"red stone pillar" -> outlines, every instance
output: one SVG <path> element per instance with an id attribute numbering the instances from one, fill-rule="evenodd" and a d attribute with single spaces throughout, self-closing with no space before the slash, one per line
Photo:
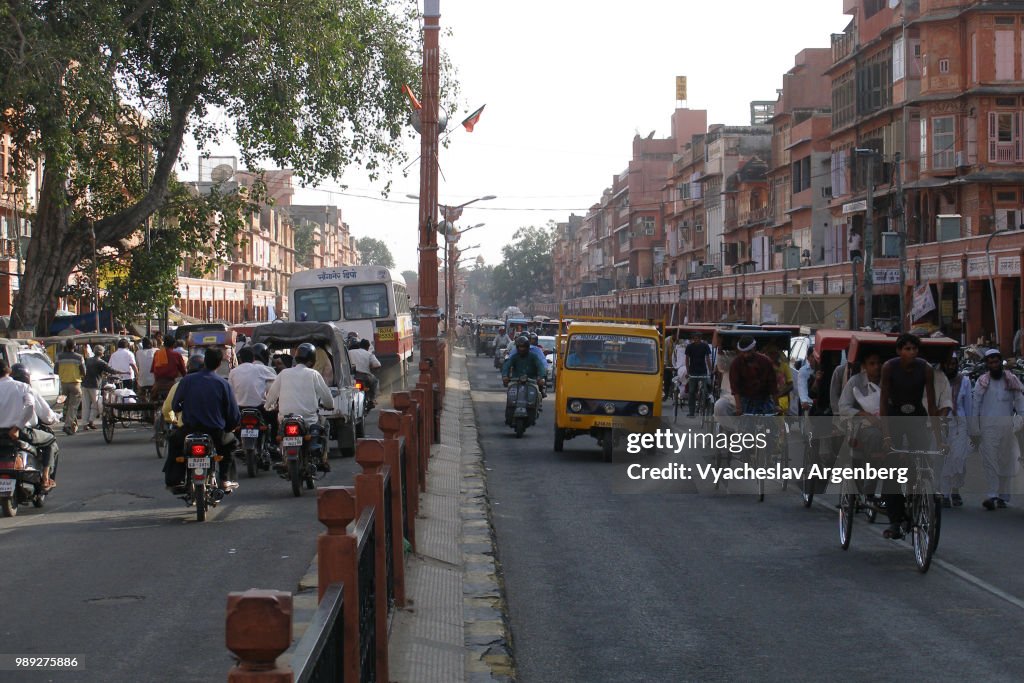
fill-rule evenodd
<path id="1" fill-rule="evenodd" d="M 406 603 L 405 590 L 404 553 L 405 527 L 411 528 L 414 521 L 407 517 L 402 488 L 402 477 L 406 478 L 407 489 L 414 487 L 413 480 L 408 479 L 408 468 L 403 467 L 401 453 L 401 433 L 402 414 L 395 410 L 381 410 L 379 416 L 379 427 L 386 437 L 383 441 L 385 462 L 390 468 L 391 473 L 389 485 L 391 497 L 391 517 L 393 526 L 391 544 L 393 562 L 392 566 L 395 604 L 399 607 L 404 607 Z"/>
<path id="2" fill-rule="evenodd" d="M 418 453 L 420 492 L 426 492 L 426 476 L 429 466 L 429 461 L 431 440 L 427 431 L 427 411 L 425 405 L 425 392 L 418 388 L 411 391 L 412 401 L 416 408 L 416 430 L 418 442 Z"/>
<path id="3" fill-rule="evenodd" d="M 240 660 L 229 672 L 228 683 L 293 683 L 293 673 L 288 664 L 279 665 L 277 659 L 290 647 L 292 639 L 293 611 L 292 594 L 285 592 L 270 590 L 253 589 L 243 592 L 233 592 L 228 595 L 225 637 L 226 646 Z"/>
<path id="4" fill-rule="evenodd" d="M 360 512 L 366 507 L 373 507 L 375 511 L 374 530 L 376 605 L 377 679 L 384 681 L 388 681 L 388 635 L 387 631 L 388 611 L 385 516 L 384 503 L 384 474 L 382 470 L 386 459 L 383 439 L 361 439 L 357 441 L 356 461 L 362 468 L 362 473 L 355 475 L 356 507 Z M 392 559 L 396 562 L 401 560 L 400 556 Z"/>
<path id="5" fill-rule="evenodd" d="M 417 426 L 418 405 L 411 398 L 410 392 L 397 392 L 392 394 L 392 400 L 394 407 L 402 412 L 401 421 L 401 433 L 404 439 L 406 454 L 406 477 L 407 485 L 405 505 L 407 515 L 409 519 L 409 541 L 415 553 L 416 550 L 416 535 L 415 522 L 419 507 L 420 476 L 419 457 L 420 441 Z"/>
<path id="6" fill-rule="evenodd" d="M 350 487 L 329 487 L 318 490 L 318 518 L 328 529 L 317 538 L 318 584 L 318 600 L 322 600 L 328 586 L 339 581 L 344 582 L 344 681 L 357 681 L 359 677 L 359 618 L 358 547 L 357 538 L 347 533 L 347 526 L 357 517 L 355 490 Z"/>

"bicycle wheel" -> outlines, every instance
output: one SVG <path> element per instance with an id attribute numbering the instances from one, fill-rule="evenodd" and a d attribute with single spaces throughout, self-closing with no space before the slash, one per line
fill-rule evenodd
<path id="1" fill-rule="evenodd" d="M 101 421 L 102 434 L 106 443 L 111 443 L 113 439 L 114 435 L 115 420 L 112 409 L 105 408 L 102 414 Z"/>
<path id="2" fill-rule="evenodd" d="M 709 421 L 709 417 L 707 409 L 708 395 L 706 383 L 702 380 L 698 384 L 696 403 L 696 407 L 699 412 L 701 420 L 701 428 L 704 429 L 707 425 Z"/>
<path id="3" fill-rule="evenodd" d="M 938 539 L 941 520 L 941 497 L 931 494 L 920 494 L 909 498 L 915 499 L 911 505 L 912 533 L 912 539 L 917 567 L 922 574 L 927 572 L 938 544 Z"/>
<path id="4" fill-rule="evenodd" d="M 813 502 L 816 483 L 809 478 L 811 469 L 816 462 L 816 454 L 814 450 L 816 443 L 813 439 L 813 435 L 806 433 L 803 441 L 805 450 L 800 483 L 802 503 L 805 508 L 810 508 Z"/>
<path id="5" fill-rule="evenodd" d="M 672 394 L 674 406 L 674 415 L 673 420 L 674 422 L 678 420 L 679 413 L 681 400 L 681 396 L 678 384 L 674 384 L 673 394 Z"/>
<path id="6" fill-rule="evenodd" d="M 158 460 L 163 458 L 166 444 L 166 435 L 165 422 L 162 413 L 157 413 L 154 424 L 154 442 Z"/>
<path id="7" fill-rule="evenodd" d="M 843 487 L 843 491 L 840 497 L 839 512 L 839 531 L 840 543 L 843 550 L 849 549 L 852 532 L 853 521 L 857 507 L 857 495 L 851 492 L 848 487 L 852 487 L 852 483 L 844 482 Z"/>

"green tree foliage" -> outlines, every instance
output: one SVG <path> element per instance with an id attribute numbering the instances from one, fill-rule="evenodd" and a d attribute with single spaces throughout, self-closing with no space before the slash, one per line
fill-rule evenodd
<path id="1" fill-rule="evenodd" d="M 553 285 L 553 262 L 552 257 L 555 229 L 553 223 L 543 228 L 533 227 L 521 228 L 513 236 L 513 241 L 503 248 L 503 262 L 494 267 L 491 276 L 490 298 L 497 308 L 513 305 L 529 303 L 536 294 L 551 292 Z"/>
<path id="2" fill-rule="evenodd" d="M 315 246 L 315 233 L 318 228 L 317 224 L 307 221 L 303 221 L 294 227 L 294 242 L 296 253 L 296 260 L 303 266 L 307 268 L 311 267 L 312 263 L 312 258 Z"/>
<path id="3" fill-rule="evenodd" d="M 393 257 L 388 247 L 383 241 L 370 237 L 362 237 L 357 242 L 357 247 L 360 253 L 361 263 L 364 265 L 380 265 L 389 268 L 394 268 L 395 264 Z"/>
<path id="4" fill-rule="evenodd" d="M 185 186 L 172 180 L 167 203 L 156 215 L 148 246 L 144 241 L 125 253 L 101 258 L 99 266 L 115 274 L 106 282 L 104 307 L 111 310 L 115 319 L 126 323 L 145 318 L 156 318 L 170 305 L 177 294 L 177 279 L 183 266 L 190 277 L 200 277 L 210 274 L 220 262 L 228 259 L 231 246 L 236 244 L 245 225 L 243 218 L 254 210 L 250 200 L 254 193 L 222 193 L 215 187 L 209 194 L 197 195 Z M 208 219 L 212 214 L 222 217 L 212 229 Z M 262 185 L 257 185 L 257 192 L 262 192 Z"/>
<path id="5" fill-rule="evenodd" d="M 22 187 L 33 169 L 42 162 L 43 173 L 25 274 L 13 314 L 13 327 L 45 326 L 53 314 L 57 295 L 76 266 L 91 255 L 92 232 L 99 247 L 122 248 L 167 201 L 174 169 L 186 133 L 192 133 L 204 149 L 227 133 L 229 120 L 245 166 L 255 169 L 267 161 L 294 169 L 302 182 L 310 184 L 326 177 L 338 178 L 348 165 L 362 165 L 373 174 L 404 160 L 401 135 L 408 119 L 408 104 L 400 89 L 404 82 L 419 89 L 419 48 L 415 0 L 249 0 L 240 3 L 221 0 L 55 0 L 51 2 L 12 0 L 0 4 L 0 127 L 9 130 L 14 142 L 11 179 Z M 206 214 L 195 225 L 219 225 Z M 227 113 L 229 118 L 208 116 L 214 107 Z"/>

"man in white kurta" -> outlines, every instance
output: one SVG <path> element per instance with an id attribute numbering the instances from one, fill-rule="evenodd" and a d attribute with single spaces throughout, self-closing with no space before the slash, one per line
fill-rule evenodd
<path id="1" fill-rule="evenodd" d="M 952 357 L 944 363 L 942 374 L 948 379 L 951 387 L 951 397 L 952 409 L 945 421 L 948 427 L 946 444 L 948 451 L 941 471 L 940 486 L 944 507 L 961 506 L 962 502 L 959 490 L 965 483 L 967 461 L 971 448 L 967 424 L 968 417 L 972 414 L 973 400 L 971 385 L 968 377 L 958 372 L 958 362 L 956 357 Z"/>
<path id="2" fill-rule="evenodd" d="M 988 511 L 1007 506 L 1019 456 L 1019 448 L 1013 427 L 1013 415 L 1024 415 L 1024 387 L 1014 374 L 1004 371 L 1002 357 L 997 349 L 989 349 L 985 358 L 988 371 L 979 378 L 974 390 L 972 414 L 969 426 L 972 441 L 979 443 L 988 491 L 984 506 Z"/>

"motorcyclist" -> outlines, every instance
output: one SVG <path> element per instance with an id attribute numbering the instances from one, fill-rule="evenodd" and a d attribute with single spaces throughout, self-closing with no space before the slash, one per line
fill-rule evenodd
<path id="1" fill-rule="evenodd" d="M 502 368 L 502 377 L 503 385 L 507 386 L 512 378 L 516 378 L 524 376 L 536 381 L 541 388 L 544 384 L 546 375 L 546 364 L 544 360 L 540 360 L 536 354 L 531 351 L 529 339 L 526 335 L 521 335 L 515 341 L 516 352 L 507 358 Z"/>
<path id="2" fill-rule="evenodd" d="M 179 413 L 175 413 L 173 409 L 173 405 L 177 388 L 180 383 L 180 378 L 172 386 L 167 395 L 162 405 L 162 413 L 166 424 L 176 427 L 181 426 L 181 417 Z M 203 369 L 204 363 L 204 359 L 203 355 L 197 354 L 190 357 L 186 365 L 186 370 L 187 374 L 192 374 Z"/>
<path id="3" fill-rule="evenodd" d="M 232 462 L 232 447 L 230 438 L 226 438 L 239 423 L 240 413 L 234 394 L 228 382 L 216 373 L 223 360 L 223 351 L 215 347 L 206 349 L 203 369 L 182 378 L 176 387 L 172 406 L 175 412 L 181 413 L 182 426 L 172 432 L 168 439 L 168 454 L 165 466 L 165 483 L 173 489 L 181 484 L 185 475 L 185 468 L 175 460 L 181 456 L 186 436 L 193 433 L 204 433 L 209 435 L 218 453 L 222 458 L 220 462 L 220 488 L 229 493 L 239 485 L 229 480 Z"/>
<path id="4" fill-rule="evenodd" d="M 379 387 L 379 381 L 372 371 L 381 368 L 381 363 L 370 350 L 370 341 L 365 339 L 360 342 L 359 348 L 348 351 L 355 378 L 365 383 L 368 389 L 367 394 L 368 406 L 372 407 Z"/>
<path id="5" fill-rule="evenodd" d="M 346 345 L 349 350 L 354 349 L 358 347 L 360 341 L 358 333 L 354 331 L 350 331 L 346 336 Z"/>
<path id="6" fill-rule="evenodd" d="M 498 333 L 495 339 L 495 354 L 496 356 L 510 344 L 512 340 L 511 339 L 506 332 L 506 328 L 502 326 L 498 328 Z"/>
<path id="7" fill-rule="evenodd" d="M 254 356 L 254 362 L 269 367 L 271 363 L 270 351 L 268 346 L 263 343 L 256 343 L 252 345 L 252 349 Z"/>
<path id="8" fill-rule="evenodd" d="M 307 426 L 320 422 L 318 408 L 333 409 L 334 401 L 329 388 L 321 375 L 313 368 L 316 358 L 316 349 L 312 343 L 302 343 L 296 350 L 294 367 L 282 370 L 276 377 L 267 392 L 264 407 L 268 410 L 278 410 L 279 420 L 283 420 L 286 416 L 294 414 L 303 418 Z M 330 468 L 327 458 L 328 454 L 326 447 L 322 452 L 322 459 L 317 468 L 328 473 Z"/>
<path id="9" fill-rule="evenodd" d="M 539 336 L 535 333 L 529 333 L 530 351 L 539 357 L 544 364 L 546 375 L 546 355 L 539 343 Z"/>
<path id="10" fill-rule="evenodd" d="M 239 365 L 230 371 L 228 381 L 235 395 L 240 411 L 247 408 L 259 410 L 267 425 L 273 425 L 276 421 L 276 415 L 266 410 L 263 405 L 269 385 L 276 379 L 277 375 L 272 369 L 261 363 L 255 362 L 254 348 L 246 346 L 239 350 L 237 354 Z M 270 435 L 272 440 L 276 435 L 273 430 Z"/>
<path id="11" fill-rule="evenodd" d="M 57 423 L 57 416 L 42 397 L 32 388 L 27 368 L 19 363 L 9 368 L 5 361 L 0 358 L 0 431 L 8 433 L 13 438 L 20 438 L 36 447 L 41 471 L 43 488 L 47 491 L 56 486 L 55 480 L 58 448 L 56 444 L 56 437 L 48 426 Z"/>
<path id="12" fill-rule="evenodd" d="M 272 361 L 270 349 L 265 343 L 258 342 L 251 345 L 254 356 L 254 364 L 258 365 L 262 365 L 271 369 L 275 376 L 280 372 Z M 278 423 L 276 411 L 267 411 L 260 405 L 261 409 L 269 420 L 270 432 L 270 448 L 272 455 L 277 456 L 278 450 L 276 439 L 277 435 L 277 425 Z M 292 356 L 284 354 L 290 360 Z"/>

